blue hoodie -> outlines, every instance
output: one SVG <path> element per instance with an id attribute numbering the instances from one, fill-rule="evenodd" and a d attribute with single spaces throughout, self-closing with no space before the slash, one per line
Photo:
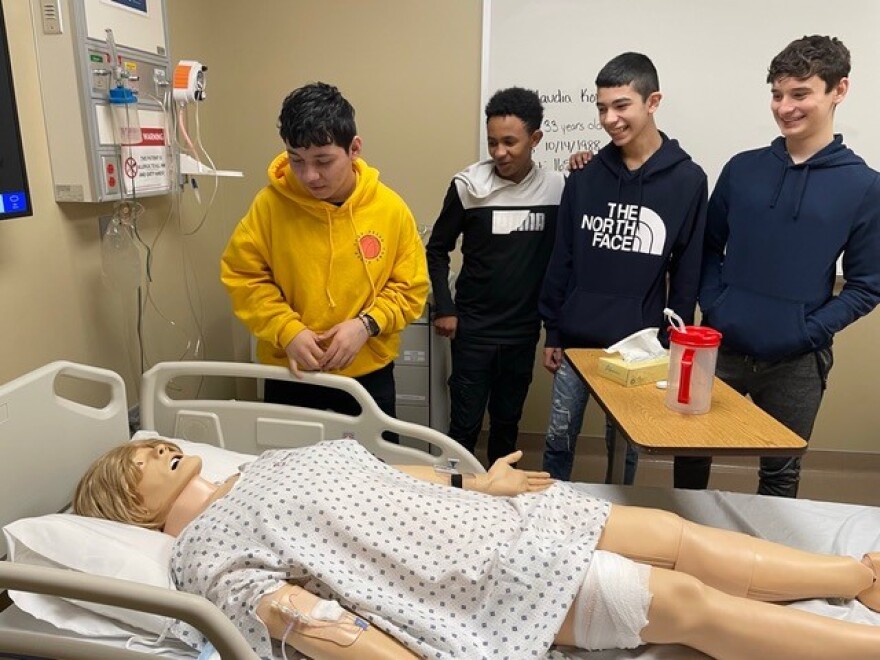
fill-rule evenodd
<path id="1" fill-rule="evenodd" d="M 692 323 L 697 298 L 707 198 L 707 176 L 674 141 L 662 134 L 663 144 L 637 171 L 628 170 L 617 147 L 609 143 L 581 170 L 573 172 L 568 178 L 560 205 L 554 249 L 544 281 L 539 307 L 546 329 L 546 346 L 555 348 L 586 347 L 606 347 L 645 327 L 664 326 L 662 308 L 670 306 L 688 323 Z"/>
<path id="2" fill-rule="evenodd" d="M 700 299 L 705 324 L 723 332 L 722 346 L 765 360 L 777 360 L 830 346 L 835 333 L 871 311 L 880 300 L 880 177 L 836 135 L 832 143 L 801 164 L 794 164 L 786 151 L 784 138 L 779 137 L 768 147 L 739 154 L 726 164 L 710 199 Z M 837 260 L 843 251 L 844 285 L 838 296 L 833 293 Z"/>

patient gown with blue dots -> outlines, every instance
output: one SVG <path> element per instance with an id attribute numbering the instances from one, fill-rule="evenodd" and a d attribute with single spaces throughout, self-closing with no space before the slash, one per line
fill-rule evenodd
<path id="1" fill-rule="evenodd" d="M 178 588 L 206 596 L 229 617 L 262 658 L 275 658 L 280 653 L 254 612 L 261 597 L 291 581 L 324 598 L 334 598 L 423 657 L 453 659 L 545 657 L 583 581 L 610 508 L 606 501 L 592 498 L 560 482 L 542 493 L 496 497 L 420 481 L 378 460 L 354 440 L 336 440 L 300 449 L 269 451 L 244 468 L 237 485 L 188 526 L 175 543 L 171 566 Z M 198 649 L 206 642 L 197 631 L 178 621 L 171 632 Z"/>

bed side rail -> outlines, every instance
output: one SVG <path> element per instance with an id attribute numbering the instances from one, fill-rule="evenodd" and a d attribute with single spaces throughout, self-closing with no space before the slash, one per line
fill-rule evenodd
<path id="1" fill-rule="evenodd" d="M 223 377 L 259 379 L 297 380 L 285 367 L 233 362 L 190 361 L 159 363 L 143 375 L 141 391 L 141 424 L 144 429 L 158 431 L 161 435 L 211 443 L 241 452 L 258 453 L 272 448 L 305 446 L 324 439 L 352 437 L 388 463 L 446 465 L 450 458 L 459 460 L 459 470 L 477 473 L 486 472 L 478 460 L 458 443 L 434 429 L 392 418 L 383 412 L 361 384 L 353 379 L 332 374 L 304 373 L 301 382 L 342 390 L 354 397 L 362 408 L 361 415 L 353 416 L 313 409 L 254 401 L 210 399 L 173 399 L 168 393 L 168 385 L 174 378 Z M 394 431 L 405 438 L 400 446 L 381 438 L 383 431 Z M 414 438 L 419 446 L 406 446 L 407 438 Z"/>
<path id="2" fill-rule="evenodd" d="M 75 571 L 0 561 L 0 588 L 18 590 L 84 600 L 138 610 L 171 617 L 185 621 L 199 630 L 208 638 L 224 660 L 256 660 L 257 656 L 235 627 L 218 608 L 200 596 L 118 579 L 81 573 Z M 58 636 L 0 630 L 0 650 L 11 652 L 38 654 L 43 657 L 106 660 L 153 657 L 155 655 L 119 649 Z"/>
<path id="3" fill-rule="evenodd" d="M 93 460 L 128 437 L 128 417 L 125 388 L 122 378 L 112 371 L 65 361 L 56 361 L 0 385 L 0 449 L 4 457 L 0 464 L 0 526 L 21 518 L 58 511 L 69 503 L 77 482 Z M 5 541 L 0 534 L 0 558 L 6 553 Z"/>

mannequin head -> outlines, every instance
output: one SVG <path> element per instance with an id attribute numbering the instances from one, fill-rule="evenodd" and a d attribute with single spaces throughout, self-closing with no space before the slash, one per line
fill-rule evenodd
<path id="1" fill-rule="evenodd" d="M 80 515 L 109 519 L 152 529 L 162 529 L 168 513 L 183 490 L 201 471 L 201 458 L 184 455 L 176 444 L 164 439 L 125 443 L 111 450 L 95 461 L 78 484 L 73 501 L 74 512 Z"/>

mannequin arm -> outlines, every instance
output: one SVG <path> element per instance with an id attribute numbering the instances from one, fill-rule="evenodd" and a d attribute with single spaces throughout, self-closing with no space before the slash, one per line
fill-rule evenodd
<path id="1" fill-rule="evenodd" d="M 497 460 L 485 475 L 462 474 L 462 488 L 493 495 L 506 496 L 513 496 L 525 493 L 543 491 L 555 482 L 547 472 L 526 471 L 515 468 L 512 465 L 522 457 L 522 451 L 517 451 Z M 416 478 L 445 486 L 451 485 L 451 475 L 435 470 L 432 466 L 414 465 L 397 465 L 393 467 Z"/>
<path id="2" fill-rule="evenodd" d="M 393 467 L 415 478 L 440 485 L 451 486 L 451 474 L 444 472 L 435 470 L 433 466 L 419 465 L 394 465 Z M 471 473 L 462 473 L 462 489 L 481 492 L 485 486 L 482 482 L 486 475 L 478 475 Z"/>
<path id="3" fill-rule="evenodd" d="M 336 642 L 305 635 L 295 629 L 287 636 L 287 643 L 301 653 L 316 660 L 412 660 L 420 657 L 410 651 L 392 637 L 370 624 L 350 645 L 344 646 Z M 282 613 L 272 606 L 273 601 L 287 602 L 288 597 L 295 597 L 310 593 L 295 585 L 288 585 L 263 597 L 257 608 L 257 615 L 265 623 L 272 638 L 281 640 L 289 623 Z"/>

